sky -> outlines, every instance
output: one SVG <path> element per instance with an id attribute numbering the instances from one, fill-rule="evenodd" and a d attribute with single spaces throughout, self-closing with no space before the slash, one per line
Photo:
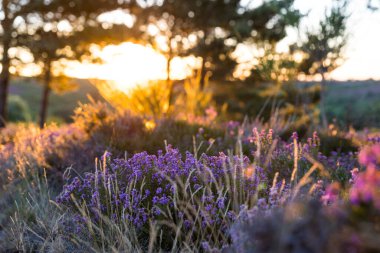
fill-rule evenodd
<path id="1" fill-rule="evenodd" d="M 351 16 L 348 22 L 348 27 L 349 39 L 348 44 L 345 50 L 345 62 L 331 74 L 331 79 L 342 80 L 350 80 L 354 79 L 363 80 L 372 78 L 380 80 L 380 10 L 374 12 L 367 9 L 367 0 L 351 0 L 349 4 L 349 10 Z M 323 17 L 325 7 L 330 5 L 334 0 L 296 0 L 295 5 L 298 8 L 304 13 L 310 10 L 309 14 L 302 25 L 311 26 L 317 24 L 321 17 Z M 293 40 L 295 36 L 290 36 L 289 40 Z"/>
<path id="2" fill-rule="evenodd" d="M 96 52 L 105 60 L 105 65 L 71 64 L 66 73 L 73 77 L 88 78 L 111 79 L 119 88 L 127 90 L 132 87 L 137 83 L 143 83 L 149 80 L 166 78 L 166 61 L 164 56 L 157 53 L 153 49 L 130 43 L 125 43 L 119 46 L 108 46 L 102 51 Z M 349 42 L 345 50 L 345 62 L 330 75 L 330 79 L 341 80 L 351 80 L 380 79 L 380 10 L 374 12 L 367 9 L 367 0 L 350 0 L 349 9 L 351 16 L 348 22 Z M 307 14 L 301 24 L 301 29 L 317 27 L 319 21 L 323 16 L 326 7 L 331 5 L 334 0 L 296 0 L 295 7 L 303 13 Z M 188 66 L 194 65 L 194 59 L 190 59 L 182 60 L 177 58 L 172 63 L 172 78 L 181 78 L 185 77 L 188 70 Z M 290 30 L 288 36 L 280 43 L 279 48 L 285 48 L 288 44 L 299 40 L 298 32 Z M 112 13 L 105 19 L 116 20 L 127 24 L 130 20 L 121 18 L 122 13 Z M 250 60 L 249 52 L 243 53 Z"/>

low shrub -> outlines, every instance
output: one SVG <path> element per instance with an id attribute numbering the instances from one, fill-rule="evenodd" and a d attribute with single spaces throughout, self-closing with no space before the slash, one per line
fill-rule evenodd
<path id="1" fill-rule="evenodd" d="M 2 186 L 5 186 L 7 182 L 20 178 L 27 177 L 36 171 L 40 171 L 46 167 L 49 177 L 60 179 L 64 170 L 72 165 L 84 168 L 93 162 L 94 153 L 86 144 L 87 136 L 78 128 L 74 125 L 70 125 L 59 127 L 54 125 L 42 130 L 34 125 L 28 124 L 15 126 L 15 130 L 3 130 L 3 142 L 0 146 L 0 174 L 3 174 L 0 178 L 3 182 Z M 82 157 L 77 155 L 82 153 Z"/>
<path id="2" fill-rule="evenodd" d="M 111 160 L 105 157 L 101 168 L 94 173 L 86 174 L 83 180 L 77 177 L 72 180 L 58 197 L 57 202 L 68 207 L 71 211 L 75 210 L 84 219 L 92 222 L 99 226 L 102 221 L 101 216 L 105 216 L 118 224 L 125 219 L 131 222 L 141 237 L 141 243 L 149 241 L 149 223 L 157 224 L 165 237 L 159 240 L 162 248 L 167 250 L 185 245 L 191 248 L 199 248 L 203 240 L 211 242 L 216 246 L 222 246 L 227 240 L 225 233 L 239 210 L 241 203 L 250 204 L 260 192 L 265 190 L 267 184 L 265 176 L 261 170 L 257 170 L 254 176 L 247 178 L 245 169 L 248 165 L 248 159 L 244 157 L 229 157 L 223 154 L 216 156 L 201 155 L 198 159 L 189 153 L 183 158 L 178 150 L 167 147 L 167 153 L 160 152 L 156 155 L 149 155 L 145 152 L 135 155 L 129 159 L 119 159 Z M 179 240 L 177 246 L 173 245 L 174 240 Z"/>
<path id="3" fill-rule="evenodd" d="M 380 252 L 380 244 L 377 238 L 380 236 L 380 156 L 380 144 L 363 148 L 359 156 L 359 160 L 366 170 L 361 172 L 357 169 L 352 170 L 351 184 L 346 189 L 334 183 L 329 186 L 318 201 L 305 199 L 293 201 L 281 207 L 272 209 L 267 205 L 256 206 L 252 209 L 243 211 L 231 229 L 231 235 L 233 239 L 233 244 L 225 248 L 220 252 L 251 252 L 255 253 L 262 252 L 311 252 L 315 253 L 330 252 Z"/>
<path id="4" fill-rule="evenodd" d="M 132 226 L 140 246 L 144 250 L 148 250 L 150 246 L 159 249 L 176 251 L 185 248 L 193 249 L 212 248 L 222 248 L 230 243 L 229 229 L 241 211 L 265 204 L 270 209 L 282 206 L 296 197 L 301 198 L 309 196 L 317 199 L 321 197 L 330 173 L 340 167 L 346 175 L 342 178 L 342 182 L 351 178 L 350 168 L 351 163 L 336 163 L 341 157 L 333 157 L 329 160 L 318 162 L 314 160 L 322 155 L 318 153 L 319 139 L 316 134 L 304 144 L 298 142 L 297 135 L 293 135 L 290 144 L 274 137 L 273 131 L 259 133 L 255 128 L 251 137 L 253 157 L 252 161 L 241 153 L 235 156 L 221 153 L 217 156 L 192 154 L 188 152 L 182 157 L 180 150 L 167 146 L 166 153 L 160 152 L 156 155 L 150 155 L 146 152 L 136 154 L 129 158 L 119 159 L 112 159 L 110 153 L 105 153 L 94 173 L 87 173 L 83 178 L 77 177 L 71 179 L 56 201 L 83 222 L 67 228 L 72 231 L 92 235 L 92 241 L 97 247 L 115 245 L 113 241 L 104 240 L 104 227 L 125 228 L 125 222 Z M 152 228 L 155 232 L 152 239 Z"/>
<path id="5" fill-rule="evenodd" d="M 327 155 L 323 153 L 323 140 L 315 133 L 303 142 L 295 132 L 285 141 L 273 130 L 258 129 L 255 124 L 231 122 L 218 126 L 200 125 L 166 119 L 155 121 L 124 112 L 112 110 L 103 104 L 82 105 L 76 112 L 73 124 L 62 126 L 50 125 L 42 130 L 33 125 L 9 126 L 0 133 L 0 178 L 1 182 L 0 201 L 0 241 L 12 242 L 10 247 L 0 247 L 0 251 L 10 250 L 44 252 L 163 252 L 206 252 L 210 251 L 243 252 L 303 252 L 309 249 L 313 252 L 329 252 L 331 243 L 337 241 L 339 247 L 352 242 L 340 238 L 344 235 L 355 235 L 356 226 L 367 226 L 375 230 L 371 223 L 376 224 L 379 193 L 378 174 L 379 154 L 376 137 L 367 141 L 368 148 L 362 148 L 359 157 L 357 152 L 332 152 Z M 314 236 L 322 238 L 316 240 L 307 239 Z M 55 189 L 61 192 L 56 199 Z M 365 230 L 359 237 L 363 241 Z"/>

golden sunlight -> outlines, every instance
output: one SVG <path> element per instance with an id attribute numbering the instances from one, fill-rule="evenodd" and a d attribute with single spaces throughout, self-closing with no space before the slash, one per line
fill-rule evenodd
<path id="1" fill-rule="evenodd" d="M 157 52 L 151 47 L 141 45 L 128 42 L 120 45 L 111 45 L 101 49 L 94 47 L 93 54 L 102 60 L 102 63 L 81 63 L 77 62 L 68 64 L 65 73 L 70 76 L 79 78 L 107 80 L 118 89 L 124 92 L 128 92 L 136 86 L 142 86 L 152 80 L 163 80 L 167 78 L 166 69 L 167 60 L 164 55 Z M 196 65 L 196 59 L 192 56 L 187 58 L 174 58 L 171 63 L 171 79 L 183 79 L 190 74 L 192 70 Z"/>

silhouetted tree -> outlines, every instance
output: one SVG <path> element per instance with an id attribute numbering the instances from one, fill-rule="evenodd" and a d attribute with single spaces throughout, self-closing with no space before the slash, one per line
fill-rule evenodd
<path id="1" fill-rule="evenodd" d="M 0 128 L 5 126 L 7 115 L 7 104 L 8 92 L 10 77 L 11 56 L 9 54 L 9 49 L 13 47 L 16 43 L 17 37 L 17 30 L 19 26 L 16 21 L 20 18 L 28 15 L 32 16 L 38 13 L 45 13 L 50 10 L 53 11 L 54 7 L 50 8 L 50 3 L 43 1 L 36 1 L 28 0 L 24 1 L 14 0 L 1 0 L 0 10 L 2 18 L 0 23 L 1 27 L 0 31 L 2 51 L 3 51 L 1 61 L 2 68 L 0 75 Z"/>
<path id="2" fill-rule="evenodd" d="M 202 83 L 208 74 L 212 74 L 213 79 L 222 79 L 231 78 L 237 64 L 232 55 L 239 43 L 246 42 L 253 44 L 264 41 L 272 43 L 277 42 L 286 36 L 285 28 L 289 26 L 297 26 L 301 16 L 298 10 L 293 9 L 294 0 L 273 0 L 265 1 L 258 6 L 252 6 L 244 1 L 238 0 L 197 0 L 193 1 L 181 0 L 165 0 L 161 3 L 153 4 L 150 8 L 150 16 L 153 16 L 155 22 L 163 22 L 167 24 L 164 28 L 165 30 L 162 34 L 167 37 L 169 59 L 175 56 L 186 56 L 193 55 L 201 59 Z"/>
<path id="3" fill-rule="evenodd" d="M 367 5 L 368 9 L 375 11 L 379 9 L 380 7 L 380 1 L 378 0 L 368 0 Z"/>
<path id="4" fill-rule="evenodd" d="M 321 76 L 320 103 L 321 114 L 323 126 L 326 128 L 328 124 L 324 103 L 326 84 L 326 75 L 341 65 L 343 58 L 343 50 L 347 42 L 346 23 L 349 16 L 347 13 L 347 1 L 343 0 L 335 0 L 334 6 L 330 10 L 326 10 L 324 19 L 320 21 L 319 28 L 315 31 L 306 33 L 307 39 L 303 44 L 299 45 L 298 49 L 302 51 L 304 55 L 304 58 L 300 65 L 300 70 L 308 75 L 314 75 L 318 74 Z"/>
<path id="5" fill-rule="evenodd" d="M 99 60 L 92 57 L 90 49 L 91 45 L 95 44 L 102 45 L 121 43 L 127 40 L 135 39 L 138 35 L 138 31 L 133 28 L 129 28 L 123 25 L 113 25 L 107 28 L 103 28 L 100 23 L 95 26 L 89 26 L 80 31 L 62 32 L 55 30 L 46 31 L 42 28 L 34 32 L 34 35 L 19 35 L 18 40 L 18 46 L 26 48 L 33 54 L 34 62 L 41 66 L 42 70 L 43 91 L 41 101 L 39 120 L 40 127 L 43 128 L 46 121 L 49 95 L 52 89 L 52 82 L 55 77 L 54 72 L 54 63 L 59 63 L 61 59 L 70 60 L 80 60 L 84 59 L 93 60 Z M 55 69 L 56 74 L 61 69 Z"/>
<path id="6" fill-rule="evenodd" d="M 257 6 L 243 6 L 242 1 L 210 1 L 212 2 L 218 2 L 213 6 L 200 17 L 199 25 L 200 35 L 199 42 L 188 52 L 203 58 L 204 76 L 207 72 L 211 72 L 213 79 L 223 80 L 227 78 L 231 78 L 237 63 L 232 54 L 239 44 L 243 42 L 258 47 L 262 44 L 268 43 L 274 44 L 282 39 L 286 36 L 286 28 L 290 26 L 297 26 L 301 17 L 300 12 L 293 7 L 294 0 L 271 0 L 265 1 Z M 209 16 L 210 12 L 214 12 L 215 20 Z M 232 6 L 224 4 L 229 2 Z"/>
<path id="7" fill-rule="evenodd" d="M 84 30 L 89 26 L 92 27 L 99 22 L 98 15 L 118 9 L 126 9 L 132 14 L 136 14 L 141 7 L 136 0 L 99 0 L 95 3 L 91 0 L 53 0 L 49 1 L 37 0 L 3 0 L 1 3 L 2 20 L 1 21 L 1 41 L 3 49 L 3 56 L 1 61 L 2 67 L 0 78 L 0 127 L 5 127 L 7 109 L 6 108 L 10 75 L 10 68 L 13 60 L 9 54 L 9 49 L 17 45 L 19 37 L 23 35 L 34 35 L 40 28 L 47 32 L 60 32 L 56 25 L 60 22 L 65 22 L 70 24 L 70 29 L 79 31 Z M 50 28 L 45 25 L 50 23 Z"/>

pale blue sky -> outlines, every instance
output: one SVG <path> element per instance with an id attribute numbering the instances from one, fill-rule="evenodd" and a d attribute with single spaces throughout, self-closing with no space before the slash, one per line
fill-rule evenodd
<path id="1" fill-rule="evenodd" d="M 367 9 L 367 0 L 351 0 L 349 4 L 349 10 L 351 16 L 348 22 L 349 42 L 345 51 L 346 59 L 343 65 L 332 73 L 331 77 L 335 79 L 345 80 L 350 79 L 367 79 L 371 78 L 376 79 L 380 79 L 380 10 L 373 12 Z M 306 13 L 310 11 L 309 15 L 305 18 L 301 26 L 305 26 L 309 27 L 318 24 L 318 21 L 323 17 L 324 11 L 326 6 L 331 6 L 333 0 L 296 0 L 295 4 L 302 12 Z M 290 40 L 298 39 L 293 35 L 288 38 Z"/>

